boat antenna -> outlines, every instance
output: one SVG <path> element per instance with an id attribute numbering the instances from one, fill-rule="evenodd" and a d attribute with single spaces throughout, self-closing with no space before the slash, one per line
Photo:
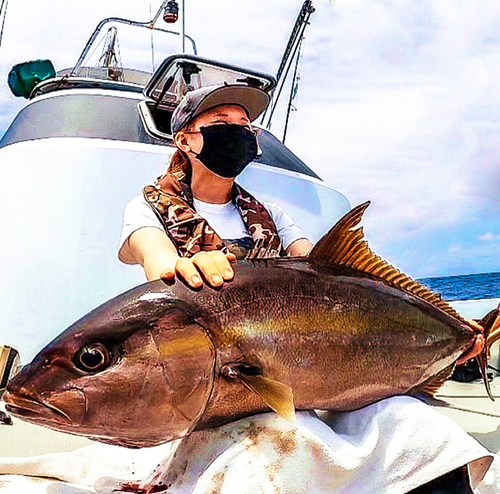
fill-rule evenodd
<path id="1" fill-rule="evenodd" d="M 185 5 L 185 0 L 181 0 L 181 23 L 182 21 L 181 28 L 181 46 L 182 52 L 184 55 L 185 51 L 185 19 L 186 17 L 185 12 L 186 14 Z"/>
<path id="2" fill-rule="evenodd" d="M 0 7 L 0 17 L 1 19 L 3 15 L 1 30 L 0 28 L 0 47 L 2 42 L 5 22 L 7 12 L 8 0 L 2 0 Z"/>
<path id="3" fill-rule="evenodd" d="M 305 0 L 298 15 L 285 50 L 276 76 L 277 82 L 271 103 L 266 110 L 261 120 L 261 124 L 266 126 L 267 130 L 271 128 L 272 119 L 278 103 L 291 66 L 297 54 L 303 39 L 305 30 L 309 22 L 310 16 L 315 10 L 311 0 Z"/>
<path id="4" fill-rule="evenodd" d="M 155 72 L 155 60 L 154 41 L 153 31 L 151 28 L 150 33 L 151 53 L 152 71 Z M 152 7 L 151 0 L 150 0 L 149 5 L 149 11 L 150 17 L 152 14 Z"/>

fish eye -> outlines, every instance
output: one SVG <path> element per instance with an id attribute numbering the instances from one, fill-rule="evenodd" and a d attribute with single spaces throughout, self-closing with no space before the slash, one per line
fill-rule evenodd
<path id="1" fill-rule="evenodd" d="M 94 343 L 82 347 L 75 356 L 74 362 L 77 368 L 86 372 L 96 372 L 102 370 L 107 367 L 110 361 L 110 354 L 107 348 L 102 343 Z"/>

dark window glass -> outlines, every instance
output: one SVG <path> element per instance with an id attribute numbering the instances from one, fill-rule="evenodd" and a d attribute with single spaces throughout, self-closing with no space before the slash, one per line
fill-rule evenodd
<path id="1" fill-rule="evenodd" d="M 320 179 L 312 170 L 287 148 L 273 135 L 267 131 L 260 129 L 258 137 L 259 145 L 263 153 L 254 161 L 264 164 L 288 170 L 297 172 Z"/>

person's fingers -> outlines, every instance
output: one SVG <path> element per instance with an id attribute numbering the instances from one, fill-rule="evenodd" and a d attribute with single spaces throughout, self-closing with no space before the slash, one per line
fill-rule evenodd
<path id="1" fill-rule="evenodd" d="M 167 268 L 161 273 L 160 278 L 162 281 L 169 285 L 172 285 L 175 281 L 175 271 L 169 268 Z"/>
<path id="2" fill-rule="evenodd" d="M 234 271 L 231 263 L 236 262 L 236 258 L 234 254 L 228 253 L 226 254 L 220 251 L 210 251 L 208 253 L 219 271 L 224 281 L 231 281 L 234 277 Z"/>
<path id="3" fill-rule="evenodd" d="M 236 257 L 232 254 L 225 254 L 220 251 L 204 251 L 196 254 L 190 258 L 180 258 L 176 264 L 175 271 L 178 277 L 191 288 L 200 289 L 204 281 L 213 288 L 220 288 L 225 282 L 230 281 L 234 278 L 234 271 L 231 263 L 236 262 Z M 171 280 L 167 274 L 166 280 Z"/>
<path id="4" fill-rule="evenodd" d="M 214 288 L 220 287 L 224 282 L 224 276 L 227 276 L 226 270 L 224 264 L 229 266 L 229 263 L 222 252 L 215 251 L 208 252 L 200 252 L 191 258 L 193 262 L 207 284 Z"/>
<path id="5" fill-rule="evenodd" d="M 176 263 L 175 270 L 178 277 L 185 283 L 190 287 L 194 289 L 198 289 L 202 287 L 203 283 L 202 279 L 192 259 L 183 257 L 179 259 Z"/>

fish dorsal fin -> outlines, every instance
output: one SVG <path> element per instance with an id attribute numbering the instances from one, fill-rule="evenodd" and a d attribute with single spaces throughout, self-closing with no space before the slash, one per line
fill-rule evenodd
<path id="1" fill-rule="evenodd" d="M 238 379 L 250 390 L 258 395 L 268 407 L 287 420 L 294 423 L 296 419 L 293 397 L 293 393 L 291 388 L 275 380 L 263 376 L 254 372 L 254 368 L 248 367 L 249 373 L 244 365 L 237 364 L 227 369 L 225 373 L 229 377 Z"/>
<path id="2" fill-rule="evenodd" d="M 380 279 L 388 285 L 399 289 L 416 296 L 428 302 L 462 322 L 467 323 L 452 307 L 443 300 L 441 296 L 431 291 L 416 281 L 412 279 L 385 261 L 373 252 L 364 238 L 363 228 L 358 226 L 370 202 L 368 201 L 351 210 L 327 233 L 316 244 L 309 255 L 309 261 L 316 265 L 338 265 L 348 267 L 363 273 L 369 274 Z"/>
<path id="3" fill-rule="evenodd" d="M 455 366 L 455 362 L 441 371 L 436 375 L 423 382 L 412 388 L 405 394 L 407 394 L 423 398 L 434 399 L 436 393 L 443 385 L 446 380 L 450 377 L 453 372 Z"/>

